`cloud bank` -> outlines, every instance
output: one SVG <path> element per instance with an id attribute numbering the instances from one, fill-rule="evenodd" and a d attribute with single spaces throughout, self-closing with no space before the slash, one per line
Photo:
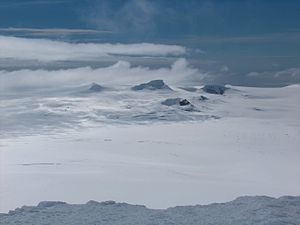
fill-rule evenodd
<path id="1" fill-rule="evenodd" d="M 105 86 L 115 87 L 125 85 L 132 85 L 156 79 L 163 79 L 169 84 L 178 84 L 183 85 L 188 83 L 192 83 L 195 85 L 194 80 L 201 80 L 203 76 L 198 69 L 191 67 L 184 58 L 180 58 L 171 65 L 171 67 L 163 67 L 156 69 L 151 69 L 147 67 L 139 66 L 133 67 L 128 61 L 120 61 L 110 66 L 94 69 L 90 67 L 84 67 L 72 69 L 50 70 L 30 70 L 0 71 L 0 75 L 1 85 L 0 89 L 5 92 L 14 91 L 32 90 L 36 89 L 51 88 L 63 89 L 66 87 L 74 87 L 95 82 Z"/>
<path id="2" fill-rule="evenodd" d="M 257 77 L 262 76 L 260 77 L 268 76 L 272 76 L 274 78 L 281 78 L 285 77 L 294 78 L 300 78 L 300 68 L 290 68 L 285 70 L 274 72 L 268 72 L 270 71 L 260 73 L 256 72 L 251 72 L 246 75 L 249 77 Z"/>
<path id="3" fill-rule="evenodd" d="M 180 56 L 186 54 L 187 51 L 185 47 L 176 45 L 171 45 L 147 43 L 122 44 L 118 43 L 117 44 L 101 43 L 73 43 L 43 39 L 33 39 L 4 36 L 0 36 L 0 59 L 11 58 L 15 59 L 28 60 L 50 61 L 75 60 L 81 60 L 85 61 L 92 60 L 99 60 L 116 55 L 143 56 L 159 57 L 160 56 Z"/>

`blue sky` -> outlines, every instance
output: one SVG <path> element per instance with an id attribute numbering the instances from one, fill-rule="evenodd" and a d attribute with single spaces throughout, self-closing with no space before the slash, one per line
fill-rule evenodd
<path id="1" fill-rule="evenodd" d="M 42 28 L 46 27 L 65 28 L 82 28 L 105 29 L 114 31 L 119 33 L 125 33 L 132 32 L 140 38 L 164 37 L 168 37 L 171 35 L 201 35 L 205 36 L 210 35 L 246 35 L 261 34 L 279 32 L 286 32 L 300 29 L 299 23 L 300 19 L 300 2 L 296 0 L 206 0 L 189 0 L 185 1 L 177 0 L 90 0 L 2 0 L 0 5 L 1 27 L 29 27 Z M 148 35 L 140 31 L 151 31 L 152 35 Z"/>
<path id="2" fill-rule="evenodd" d="M 279 80 L 275 80 L 270 73 L 300 67 L 300 0 L 211 0 L 189 0 L 185 1 L 179 0 L 0 0 L 0 35 L 4 35 L 34 38 L 40 37 L 59 40 L 78 42 L 139 43 L 143 42 L 181 45 L 193 49 L 201 49 L 201 54 L 194 53 L 188 56 L 191 63 L 198 67 L 213 70 L 215 65 L 229 68 L 224 74 L 218 74 L 214 77 L 218 82 L 247 83 L 254 85 L 268 85 L 300 82 L 299 74 L 291 76 L 287 75 Z M 251 72 L 262 73 L 260 77 L 250 77 L 245 76 Z M 41 32 L 36 29 L 51 29 L 59 28 L 61 29 Z M 78 31 L 88 28 L 89 32 L 80 32 Z M 62 29 L 77 29 L 78 32 L 67 30 Z M 18 28 L 9 30 L 6 28 Z"/>

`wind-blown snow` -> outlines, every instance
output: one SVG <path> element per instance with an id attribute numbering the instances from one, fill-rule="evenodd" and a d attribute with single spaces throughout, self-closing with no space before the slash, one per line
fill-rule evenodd
<path id="1" fill-rule="evenodd" d="M 50 225 L 71 225 L 69 224 L 84 225 L 100 224 L 111 225 L 130 225 L 134 224 L 145 225 L 159 224 L 186 225 L 207 225 L 211 224 L 218 225 L 249 225 L 254 224 L 258 225 L 291 224 L 300 224 L 300 197 L 295 197 L 285 196 L 277 199 L 263 196 L 255 197 L 242 197 L 230 202 L 218 204 L 190 206 L 183 206 L 161 210 L 149 209 L 140 205 L 132 205 L 124 203 L 117 203 L 112 201 L 102 202 L 90 201 L 85 204 L 72 205 L 61 202 L 41 202 L 35 207 L 25 206 L 9 212 L 9 214 L 0 214 L 0 224 L 7 225 L 20 224 L 19 221 L 23 224 L 40 225 L 52 224 Z"/>

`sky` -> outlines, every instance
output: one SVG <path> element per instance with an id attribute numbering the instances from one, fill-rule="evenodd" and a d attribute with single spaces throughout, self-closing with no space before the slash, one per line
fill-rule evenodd
<path id="1" fill-rule="evenodd" d="M 190 66 L 198 69 L 204 83 L 227 83 L 235 85 L 260 86 L 281 86 L 300 82 L 300 0 L 213 0 L 102 0 L 0 0 L 0 70 L 43 69 L 74 68 L 88 66 L 95 67 L 110 66 L 121 60 L 130 62 L 132 66 L 147 66 L 154 67 L 171 66 L 179 59 L 184 58 Z"/>

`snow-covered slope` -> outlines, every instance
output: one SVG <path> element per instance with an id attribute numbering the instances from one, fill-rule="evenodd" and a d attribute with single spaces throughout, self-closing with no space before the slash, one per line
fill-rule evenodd
<path id="1" fill-rule="evenodd" d="M 102 202 L 89 201 L 85 204 L 70 205 L 63 202 L 41 202 L 35 207 L 25 206 L 9 212 L 8 214 L 0 214 L 0 225 L 14 225 L 18 224 L 35 225 L 69 225 L 73 224 L 80 225 L 94 225 L 98 224 L 113 225 L 151 225 L 155 224 L 168 225 L 229 225 L 254 225 L 275 225 L 300 224 L 300 197 L 282 197 L 277 199 L 263 196 L 256 197 L 241 197 L 231 202 L 218 204 L 190 206 L 183 206 L 161 210 L 148 209 L 144 206 L 138 205 L 132 205 L 124 203 L 116 203 L 112 201 Z"/>
<path id="2" fill-rule="evenodd" d="M 126 202 L 145 205 L 152 208 L 165 208 L 178 205 L 205 204 L 216 202 L 225 202 L 242 195 L 265 195 L 277 197 L 285 195 L 300 195 L 300 118 L 300 85 L 277 88 L 254 88 L 225 86 L 229 88 L 221 95 L 205 93 L 200 87 L 188 87 L 183 89 L 178 86 L 170 85 L 173 91 L 131 91 L 133 85 L 123 86 L 110 86 L 105 83 L 98 83 L 106 87 L 105 91 L 86 93 L 82 94 L 83 86 L 87 91 L 91 82 L 77 87 L 59 88 L 54 91 L 49 89 L 24 91 L 20 93 L 8 92 L 1 94 L 0 183 L 0 211 L 4 212 L 25 205 L 34 205 L 43 200 L 56 200 L 74 203 L 81 203 L 91 199 L 98 201 L 110 199 L 120 202 Z M 161 104 L 167 99 L 186 99 L 193 106 L 193 110 L 182 110 L 187 106 Z"/>

